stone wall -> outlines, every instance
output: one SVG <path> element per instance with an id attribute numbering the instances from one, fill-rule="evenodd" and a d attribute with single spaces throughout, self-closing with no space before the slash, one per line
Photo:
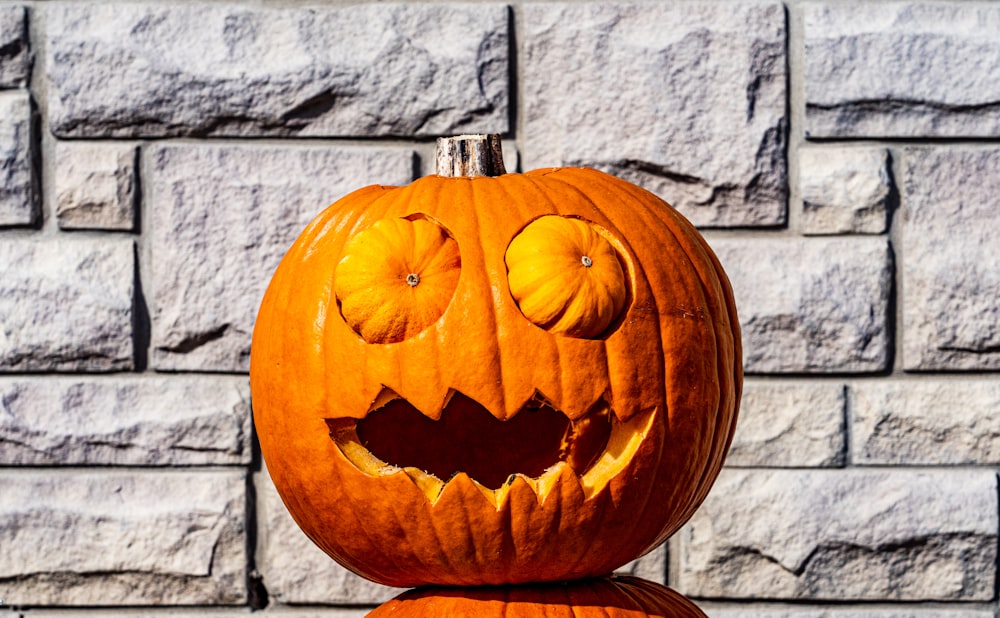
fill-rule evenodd
<path id="1" fill-rule="evenodd" d="M 992 618 L 997 616 L 998 479 L 1000 441 L 1000 4 L 970 1 L 840 3 L 825 1 L 411 3 L 199 2 L 95 3 L 3 0 L 0 14 L 0 618 L 243 616 L 253 611 L 291 617 L 355 616 L 395 592 L 350 576 L 311 546 L 288 518 L 255 453 L 246 371 L 255 309 L 276 262 L 303 226 L 326 204 L 366 183 L 400 184 L 431 172 L 434 136 L 498 131 L 520 169 L 582 163 L 610 171 L 660 193 L 704 230 L 733 279 L 743 327 L 747 378 L 741 421 L 726 471 L 689 525 L 665 546 L 629 568 L 678 588 L 719 618 Z"/>

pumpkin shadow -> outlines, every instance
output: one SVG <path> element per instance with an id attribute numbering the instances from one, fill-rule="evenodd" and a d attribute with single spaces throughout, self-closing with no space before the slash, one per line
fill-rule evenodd
<path id="1" fill-rule="evenodd" d="M 524 618 L 539 616 L 577 618 L 708 618 L 695 604 L 677 591 L 647 580 L 630 576 L 610 576 L 564 582 L 478 587 L 422 587 L 407 591 L 381 605 L 368 614 L 368 618 L 435 616 L 447 616 L 451 618 L 491 617 Z"/>

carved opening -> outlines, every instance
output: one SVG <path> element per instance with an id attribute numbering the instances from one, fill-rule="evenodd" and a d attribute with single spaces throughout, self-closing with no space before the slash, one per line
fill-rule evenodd
<path id="1" fill-rule="evenodd" d="M 425 416 L 404 399 L 394 399 L 361 419 L 332 419 L 328 421 L 335 440 L 344 432 L 337 427 L 345 421 L 355 424 L 357 439 L 364 448 L 379 460 L 397 468 L 416 467 L 444 481 L 462 471 L 489 489 L 498 489 L 514 475 L 521 474 L 534 479 L 560 461 L 566 462 L 578 475 L 583 475 L 605 451 L 612 431 L 612 415 L 606 404 L 599 405 L 575 422 L 543 401 L 533 401 L 508 421 L 500 421 L 474 400 L 457 393 L 450 400 L 437 421 Z"/>

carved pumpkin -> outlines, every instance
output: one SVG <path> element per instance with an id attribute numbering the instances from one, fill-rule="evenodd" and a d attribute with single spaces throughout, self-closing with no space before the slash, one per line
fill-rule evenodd
<path id="1" fill-rule="evenodd" d="M 368 614 L 368 618 L 422 618 L 430 616 L 445 616 L 450 618 L 534 618 L 539 616 L 575 618 L 706 618 L 705 614 L 692 602 L 673 590 L 646 580 L 632 577 L 613 577 L 575 581 L 563 583 L 457 589 L 453 588 L 425 588 L 408 591 L 383 604 Z"/>
<path id="2" fill-rule="evenodd" d="M 697 231 L 666 203 L 638 187 L 592 169 L 562 168 L 487 177 L 425 177 L 405 187 L 370 186 L 352 193 L 323 211 L 298 238 L 279 266 L 262 302 L 253 336 L 251 371 L 254 417 L 264 459 L 287 508 L 306 534 L 337 561 L 374 581 L 395 586 L 500 584 L 562 580 L 603 575 L 654 548 L 683 524 L 703 500 L 721 467 L 734 429 L 742 378 L 738 325 L 730 287 L 720 265 Z"/>

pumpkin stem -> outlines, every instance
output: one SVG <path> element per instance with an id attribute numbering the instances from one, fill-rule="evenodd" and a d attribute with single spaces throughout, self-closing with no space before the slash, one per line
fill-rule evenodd
<path id="1" fill-rule="evenodd" d="M 506 173 L 503 161 L 500 134 L 476 134 L 442 138 L 437 139 L 436 152 L 436 173 L 443 177 L 492 177 L 502 175 Z"/>

